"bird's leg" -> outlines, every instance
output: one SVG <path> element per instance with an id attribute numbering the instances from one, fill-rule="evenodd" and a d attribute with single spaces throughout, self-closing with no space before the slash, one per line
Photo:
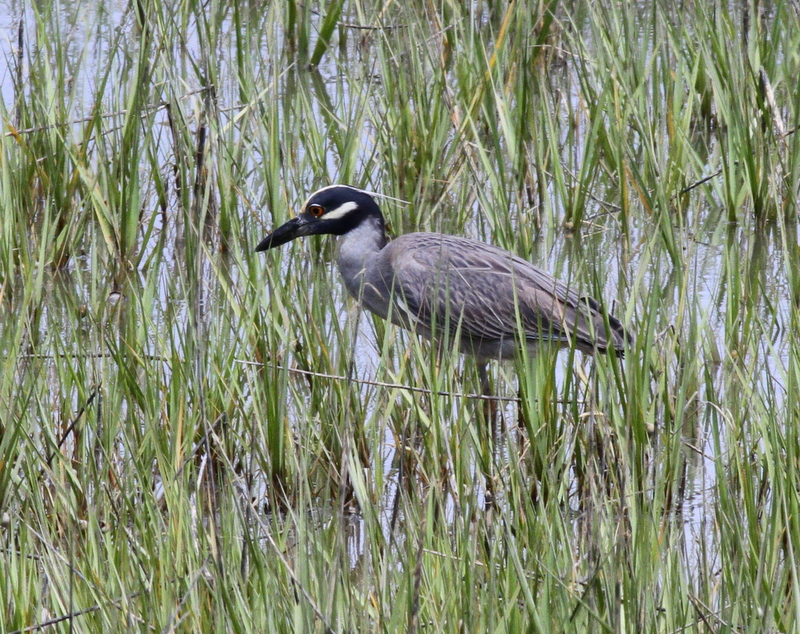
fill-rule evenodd
<path id="1" fill-rule="evenodd" d="M 517 394 L 518 402 L 517 423 L 518 431 L 521 435 L 529 429 L 529 422 L 526 410 L 526 392 L 523 390 L 522 381 L 520 381 Z"/>
<path id="2" fill-rule="evenodd" d="M 497 403 L 492 387 L 490 377 L 488 371 L 488 364 L 478 361 L 478 368 L 481 386 L 481 392 L 482 396 L 487 397 L 484 401 L 484 410 L 486 419 L 491 427 L 492 437 L 493 442 L 496 438 L 496 425 L 498 414 Z"/>
<path id="3" fill-rule="evenodd" d="M 518 386 L 517 397 L 517 424 L 516 435 L 520 456 L 524 456 L 528 451 L 528 433 L 530 426 L 528 418 L 526 398 L 526 393 L 523 387 L 522 377 L 520 377 Z"/>
<path id="4" fill-rule="evenodd" d="M 484 469 L 484 475 L 486 483 L 486 498 L 485 502 L 487 510 L 493 507 L 495 498 L 493 480 L 491 474 L 491 466 L 494 462 L 494 453 L 497 437 L 496 431 L 497 409 L 497 403 L 494 396 L 488 371 L 488 364 L 484 362 L 478 361 L 478 368 L 481 386 L 481 394 L 485 397 L 491 397 L 484 400 L 484 417 L 490 429 L 489 440 L 491 444 L 489 448 L 489 460 L 487 466 L 489 468 Z"/>

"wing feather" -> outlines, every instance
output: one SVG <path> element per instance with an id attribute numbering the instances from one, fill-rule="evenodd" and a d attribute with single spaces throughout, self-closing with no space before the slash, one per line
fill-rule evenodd
<path id="1" fill-rule="evenodd" d="M 501 340 L 518 336 L 518 322 L 527 339 L 557 341 L 566 345 L 574 337 L 578 349 L 606 351 L 609 346 L 621 352 L 625 339 L 631 339 L 617 320 L 610 316 L 608 330 L 601 307 L 595 300 L 581 296 L 562 282 L 517 256 L 486 243 L 441 234 L 418 233 L 402 235 L 384 248 L 377 266 L 383 286 L 394 287 L 393 321 L 420 331 L 448 328 L 452 334 L 459 327 L 461 336 L 474 341 Z"/>

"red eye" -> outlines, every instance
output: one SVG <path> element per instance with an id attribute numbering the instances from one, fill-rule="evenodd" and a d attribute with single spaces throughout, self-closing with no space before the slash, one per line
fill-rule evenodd
<path id="1" fill-rule="evenodd" d="M 324 208 L 317 204 L 309 206 L 308 212 L 315 217 L 320 218 L 324 213 Z"/>

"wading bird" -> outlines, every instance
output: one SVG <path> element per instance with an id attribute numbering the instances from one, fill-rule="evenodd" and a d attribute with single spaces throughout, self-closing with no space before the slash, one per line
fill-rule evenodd
<path id="1" fill-rule="evenodd" d="M 580 296 L 562 282 L 523 259 L 487 243 L 439 233 L 410 233 L 388 242 L 382 212 L 369 192 L 343 185 L 334 185 L 318 190 L 309 197 L 299 214 L 265 237 L 255 250 L 260 252 L 280 246 L 302 236 L 329 234 L 339 236 L 338 266 L 347 290 L 364 307 L 384 319 L 435 341 L 457 340 L 461 351 L 478 359 L 484 395 L 490 392 L 485 366 L 487 360 L 516 358 L 523 344 L 533 353 L 544 343 L 562 347 L 573 346 L 588 354 L 613 352 L 620 357 L 633 339 L 616 318 L 604 312 L 596 300 Z"/>

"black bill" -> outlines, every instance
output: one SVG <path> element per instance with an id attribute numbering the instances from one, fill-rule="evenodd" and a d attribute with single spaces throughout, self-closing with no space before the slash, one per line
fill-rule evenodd
<path id="1" fill-rule="evenodd" d="M 284 224 L 271 233 L 260 242 L 256 248 L 256 252 L 262 252 L 285 244 L 299 237 L 314 234 L 314 221 L 310 222 L 301 216 L 297 216 Z"/>

